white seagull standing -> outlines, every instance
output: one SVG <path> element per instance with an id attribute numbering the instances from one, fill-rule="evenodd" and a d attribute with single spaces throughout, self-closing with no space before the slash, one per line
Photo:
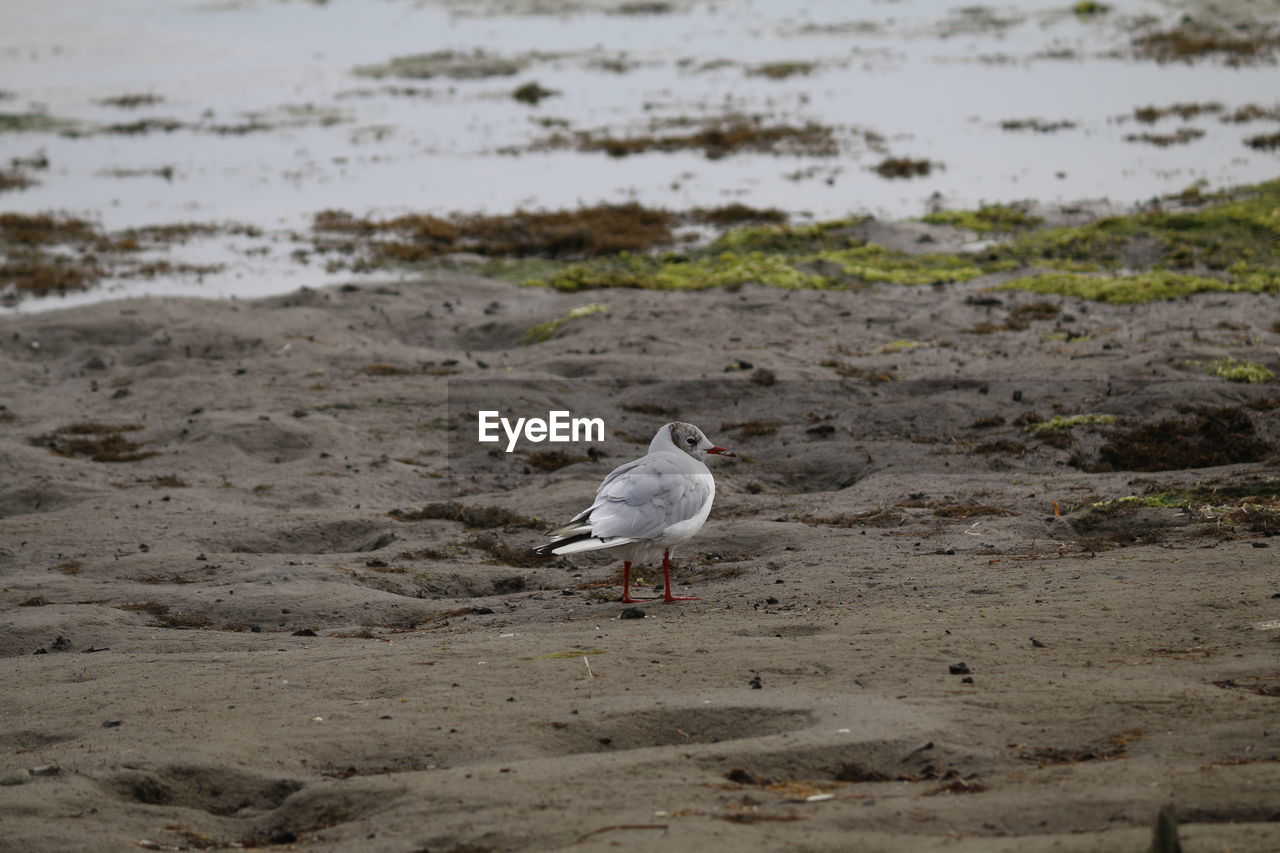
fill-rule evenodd
<path id="1" fill-rule="evenodd" d="M 733 452 L 712 443 L 696 425 L 673 421 L 661 427 L 650 443 L 647 455 L 617 467 L 602 481 L 591 506 L 574 517 L 569 523 L 549 533 L 554 541 L 533 550 L 540 556 L 561 555 L 598 550 L 613 551 L 623 559 L 623 604 L 654 599 L 632 599 L 629 588 L 631 564 L 647 562 L 662 553 L 665 588 L 663 602 L 693 600 L 697 598 L 672 596 L 670 574 L 670 556 L 675 547 L 693 537 L 706 522 L 715 494 L 714 480 L 703 460 L 708 454 L 737 458 Z"/>

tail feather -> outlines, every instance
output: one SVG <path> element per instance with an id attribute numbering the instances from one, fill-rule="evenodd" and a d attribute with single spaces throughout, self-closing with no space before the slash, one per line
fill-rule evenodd
<path id="1" fill-rule="evenodd" d="M 556 556 L 594 550 L 598 550 L 631 543 L 637 540 L 621 537 L 611 537 L 603 538 L 593 536 L 588 529 L 565 536 L 530 550 L 532 554 L 543 557 Z"/>

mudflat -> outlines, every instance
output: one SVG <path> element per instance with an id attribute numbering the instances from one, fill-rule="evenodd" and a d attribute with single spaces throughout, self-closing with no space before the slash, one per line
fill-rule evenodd
<path id="1" fill-rule="evenodd" d="M 0 626 L 0 848 L 18 851 L 258 848 L 385 851 L 574 850 L 1144 850 L 1157 809 L 1172 804 L 1186 850 L 1268 851 L 1280 847 L 1280 760 L 1276 511 L 1280 401 L 1274 382 L 1233 382 L 1204 368 L 1233 358 L 1275 361 L 1274 295 L 1216 292 L 1128 306 L 992 289 L 1002 272 L 955 284 L 791 291 L 751 285 L 694 292 L 619 289 L 570 294 L 446 272 L 398 284 L 309 290 L 257 302 L 133 299 L 0 321 Z M 588 501 L 600 479 L 671 419 L 691 420 L 742 458 L 715 465 L 718 499 L 703 533 L 675 558 L 680 591 L 700 601 L 627 607 L 618 602 L 618 565 L 601 558 L 531 560 L 526 550 Z M 571 407 L 606 421 L 606 441 L 588 447 L 521 444 L 512 455 L 474 441 L 474 404 L 488 396 L 521 416 Z"/>

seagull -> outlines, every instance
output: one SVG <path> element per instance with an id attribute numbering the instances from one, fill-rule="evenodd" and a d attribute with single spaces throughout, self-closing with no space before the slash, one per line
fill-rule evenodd
<path id="1" fill-rule="evenodd" d="M 674 548 L 693 537 L 701 528 L 709 515 L 715 492 L 714 480 L 703 459 L 709 455 L 737 458 L 735 453 L 712 443 L 696 425 L 671 421 L 660 428 L 650 443 L 647 455 L 615 468 L 600 484 L 593 503 L 565 525 L 549 533 L 553 541 L 532 550 L 538 556 L 565 555 L 587 551 L 608 550 L 623 558 L 623 604 L 656 599 L 634 599 L 630 594 L 630 572 L 633 563 L 644 563 L 662 554 L 664 578 L 664 603 L 698 599 L 672 595 L 669 558 Z"/>

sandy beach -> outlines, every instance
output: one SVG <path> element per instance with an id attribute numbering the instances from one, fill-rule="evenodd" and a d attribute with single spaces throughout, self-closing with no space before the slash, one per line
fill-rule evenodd
<path id="1" fill-rule="evenodd" d="M 1280 240 L 1280 5 L 1233 0 L 1040 0 L 1009 5 L 769 0 L 179 0 L 8 0 L 0 20 L 0 853 L 253 849 L 318 853 L 521 853 L 525 851 L 1274 853 L 1280 849 Z M 589 502 L 602 479 L 672 420 L 694 423 L 738 458 L 712 460 L 717 496 L 702 532 L 674 555 L 677 604 L 621 602 L 622 564 L 601 553 L 539 558 L 530 551 Z M 600 423 L 592 440 L 481 442 L 479 412 L 529 419 L 564 413 Z M 638 565 L 632 592 L 662 591 L 661 566 Z"/>
<path id="2" fill-rule="evenodd" d="M 746 287 L 687 293 L 616 289 L 576 295 L 446 273 L 393 286 L 347 286 L 249 302 L 141 298 L 5 320 L 0 328 L 2 646 L 0 848 L 16 851 L 260 848 L 326 851 L 637 850 L 1145 850 L 1158 807 L 1173 805 L 1187 851 L 1271 851 L 1280 846 L 1276 642 L 1280 637 L 1274 507 L 1279 423 L 1275 385 L 1228 382 L 1187 366 L 1237 355 L 1275 361 L 1272 295 L 1211 293 L 1132 307 L 990 290 L 1000 273 L 961 284 L 832 292 Z M 528 560 L 544 531 L 584 506 L 602 476 L 673 416 L 694 422 L 743 458 L 715 466 L 719 495 L 706 529 L 676 560 L 679 589 L 700 601 L 628 609 L 618 602 L 618 564 L 595 558 Z M 607 421 L 608 440 L 561 468 L 535 445 L 491 454 L 467 433 L 466 410 L 487 389 L 523 412 L 581 405 Z M 1153 423 L 1174 443 L 1157 453 L 1209 453 L 1208 464 L 1138 472 L 1107 464 Z M 527 330 L 590 302 L 607 308 L 560 325 L 545 341 L 527 342 Z M 1139 497 L 1171 492 L 1201 496 L 1179 507 Z M 1057 429 L 1032 426 L 1082 412 L 1099 416 Z"/>

